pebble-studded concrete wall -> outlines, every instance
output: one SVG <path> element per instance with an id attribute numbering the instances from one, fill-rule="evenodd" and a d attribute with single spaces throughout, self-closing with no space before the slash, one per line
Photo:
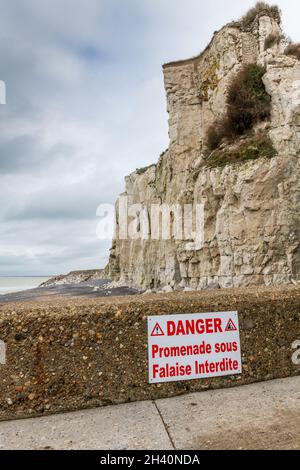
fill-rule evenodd
<path id="1" fill-rule="evenodd" d="M 99 406 L 172 396 L 196 391 L 247 384 L 253 382 L 299 375 L 300 369 L 292 360 L 292 344 L 300 338 L 300 287 L 295 287 L 268 288 L 228 290 L 200 293 L 179 293 L 159 295 L 143 295 L 127 298 L 56 300 L 29 304 L 1 305 L 0 310 L 0 339 L 6 343 L 6 365 L 0 365 L 0 419 L 40 415 Z M 243 366 L 243 374 L 239 376 L 155 385 L 148 384 L 147 337 L 147 316 L 160 314 L 218 312 L 235 310 L 239 312 Z"/>

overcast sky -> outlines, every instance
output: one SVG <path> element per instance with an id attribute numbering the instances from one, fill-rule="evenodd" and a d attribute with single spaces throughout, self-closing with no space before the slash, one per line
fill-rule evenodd
<path id="1" fill-rule="evenodd" d="M 0 107 L 0 275 L 49 275 L 63 273 L 76 269 L 102 268 L 106 263 L 110 244 L 96 239 L 96 209 L 100 203 L 114 203 L 118 195 L 124 188 L 124 176 L 136 169 L 157 161 L 161 152 L 168 147 L 166 103 L 163 85 L 162 64 L 169 61 L 183 59 L 197 54 L 206 46 L 214 32 L 230 20 L 239 18 L 254 2 L 245 0 L 0 0 L 0 79 L 7 83 L 7 104 Z M 284 30 L 295 41 L 300 41 L 299 21 L 300 13 L 300 0 L 282 0 L 277 2 L 283 10 Z"/>

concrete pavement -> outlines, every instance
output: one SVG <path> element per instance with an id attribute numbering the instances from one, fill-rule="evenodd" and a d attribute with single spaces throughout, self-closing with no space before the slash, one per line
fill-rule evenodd
<path id="1" fill-rule="evenodd" d="M 148 401 L 52 416 L 0 423 L 0 449 L 99 449 L 103 450 L 118 449 L 142 449 L 146 450 L 193 449 L 201 450 L 216 449 L 300 449 L 300 377 L 296 377 L 229 389 L 203 392 L 180 397 L 160 400 L 153 402 Z"/>

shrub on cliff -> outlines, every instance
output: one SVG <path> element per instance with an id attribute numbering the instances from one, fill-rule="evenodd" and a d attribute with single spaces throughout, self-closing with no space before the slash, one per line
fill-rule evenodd
<path id="1" fill-rule="evenodd" d="M 271 103 L 271 98 L 266 91 L 262 78 L 265 72 L 264 68 L 255 64 L 251 64 L 244 67 L 236 76 L 231 83 L 228 92 L 226 114 L 222 120 L 217 120 L 209 129 L 207 135 L 207 145 L 209 150 L 214 150 L 219 146 L 223 139 L 232 140 L 244 134 L 253 128 L 258 122 L 266 120 L 270 117 Z"/>
<path id="2" fill-rule="evenodd" d="M 265 2 L 260 1 L 241 18 L 240 23 L 244 29 L 246 29 L 250 27 L 258 15 L 262 16 L 264 13 L 270 16 L 276 20 L 276 21 L 281 22 L 281 13 L 279 7 L 275 5 L 272 5 L 272 6 Z"/>
<path id="3" fill-rule="evenodd" d="M 227 102 L 228 106 L 227 117 L 229 124 L 228 128 L 233 135 L 242 135 L 247 131 L 253 128 L 256 123 L 264 120 L 270 117 L 271 103 L 271 99 L 266 90 L 262 79 L 265 72 L 264 68 L 255 64 L 251 64 L 242 69 L 232 82 L 229 89 Z"/>
<path id="4" fill-rule="evenodd" d="M 300 59 L 300 43 L 296 43 L 298 44 L 290 44 L 285 50 L 285 54 L 287 55 L 296 57 L 299 61 Z"/>
<path id="5" fill-rule="evenodd" d="M 275 45 L 279 45 L 279 44 L 283 38 L 284 40 L 284 35 L 279 33 L 280 32 L 273 32 L 275 33 L 271 33 L 265 40 L 265 44 L 264 46 L 265 50 L 266 50 L 274 46 Z"/>

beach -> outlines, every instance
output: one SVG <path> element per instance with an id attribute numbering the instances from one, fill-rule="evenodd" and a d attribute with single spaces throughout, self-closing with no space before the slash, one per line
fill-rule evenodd
<path id="1" fill-rule="evenodd" d="M 35 287 L 26 289 L 26 285 L 30 286 L 29 278 L 27 284 L 25 284 L 20 281 L 18 290 L 18 284 L 11 282 L 15 289 L 7 288 L 7 292 L 4 291 L 5 287 L 3 285 L 3 290 L 0 296 L 0 304 L 15 302 L 37 301 L 56 297 L 57 299 L 61 298 L 80 297 L 89 297 L 89 298 L 134 295 L 140 293 L 137 289 L 126 287 L 110 287 L 111 280 L 92 280 L 76 283 L 51 285 L 48 287 L 40 287 L 42 283 L 46 282 L 49 278 L 30 278 Z M 34 285 L 34 279 L 37 281 Z M 1 278 L 6 280 L 9 278 Z M 25 286 L 25 290 L 21 288 Z"/>
<path id="2" fill-rule="evenodd" d="M 11 293 L 23 291 L 31 289 L 36 288 L 41 284 L 47 281 L 51 277 L 41 276 L 10 276 L 4 277 L 0 276 L 0 296 L 5 295 Z"/>

